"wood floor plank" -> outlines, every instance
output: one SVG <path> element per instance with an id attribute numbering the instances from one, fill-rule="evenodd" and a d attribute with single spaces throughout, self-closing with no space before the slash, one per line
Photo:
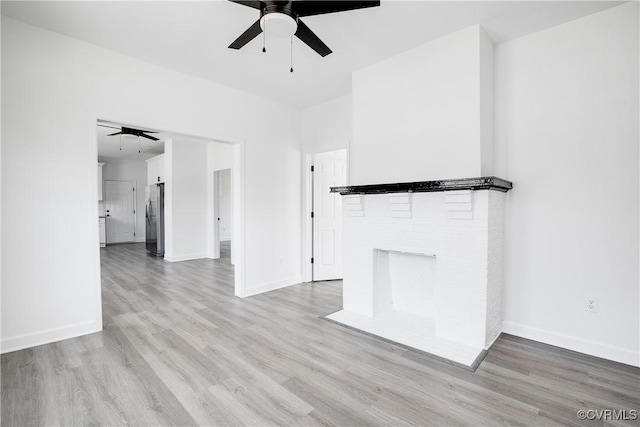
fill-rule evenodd
<path id="1" fill-rule="evenodd" d="M 171 263 L 146 255 L 144 244 L 117 245 L 101 249 L 104 330 L 98 333 L 2 355 L 1 422 L 3 426 L 61 425 L 69 426 L 90 425 L 340 426 L 513 425 L 640 425 L 640 420 L 616 421 L 581 421 L 575 413 L 580 409 L 640 410 L 640 369 L 503 334 L 474 373 L 441 360 L 326 321 L 321 317 L 342 307 L 341 281 L 305 283 L 244 299 L 235 298 L 229 244 L 222 244 L 220 260 L 206 259 Z"/>

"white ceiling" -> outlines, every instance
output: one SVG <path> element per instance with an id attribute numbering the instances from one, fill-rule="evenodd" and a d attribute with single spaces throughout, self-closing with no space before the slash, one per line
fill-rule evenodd
<path id="1" fill-rule="evenodd" d="M 2 1 L 2 14 L 19 20 L 73 37 L 162 66 L 284 102 L 297 107 L 308 107 L 350 92 L 352 72 L 431 40 L 478 23 L 482 25 L 497 44 L 623 3 L 616 1 L 412 1 L 382 0 L 381 7 L 304 18 L 305 22 L 334 52 L 323 59 L 296 38 L 294 42 L 294 73 L 289 72 L 289 39 L 267 39 L 267 53 L 263 55 L 261 36 L 239 50 L 227 49 L 228 45 L 258 18 L 257 10 L 229 2 L 219 1 L 121 1 L 15 1 Z"/>

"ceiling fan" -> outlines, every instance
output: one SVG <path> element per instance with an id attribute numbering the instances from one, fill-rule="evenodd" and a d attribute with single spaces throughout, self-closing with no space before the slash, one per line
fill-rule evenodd
<path id="1" fill-rule="evenodd" d="M 159 133 L 154 131 L 147 131 L 126 127 L 122 126 L 120 131 L 105 136 L 126 135 L 131 135 L 139 137 L 143 137 L 154 141 L 158 141 L 159 139 L 155 137 L 147 134 L 150 133 Z M 115 129 L 119 128 L 99 124 L 99 126 L 105 127 L 109 127 Z"/>
<path id="2" fill-rule="evenodd" d="M 276 1 L 231 0 L 229 1 L 260 10 L 260 18 L 233 42 L 228 47 L 234 49 L 240 49 L 263 32 L 282 37 L 289 37 L 294 35 L 320 55 L 324 57 L 332 53 L 331 49 L 308 27 L 302 22 L 301 17 L 331 13 L 379 6 L 381 1 L 357 0 L 353 1 L 341 0 L 318 1 L 306 0 Z M 263 52 L 267 51 L 263 45 Z"/>

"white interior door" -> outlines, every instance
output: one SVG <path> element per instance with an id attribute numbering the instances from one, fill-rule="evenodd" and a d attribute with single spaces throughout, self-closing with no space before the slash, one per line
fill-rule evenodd
<path id="1" fill-rule="evenodd" d="M 107 244 L 113 243 L 132 242 L 135 240 L 135 187 L 133 181 L 113 181 L 105 180 L 105 194 L 106 224 Z"/>
<path id="2" fill-rule="evenodd" d="M 313 280 L 330 280 L 342 278 L 342 205 L 340 195 L 330 192 L 330 187 L 346 185 L 346 149 L 337 151 L 315 154 L 313 158 L 314 171 L 313 178 Z"/>

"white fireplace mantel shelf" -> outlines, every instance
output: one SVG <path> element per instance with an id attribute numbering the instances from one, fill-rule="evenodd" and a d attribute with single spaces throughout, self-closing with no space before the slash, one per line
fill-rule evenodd
<path id="1" fill-rule="evenodd" d="M 506 192 L 512 189 L 512 183 L 507 180 L 493 176 L 482 177 L 451 179 L 411 182 L 362 185 L 337 187 L 332 187 L 330 192 L 339 193 L 342 195 L 404 193 L 431 192 L 463 190 L 493 190 Z"/>

